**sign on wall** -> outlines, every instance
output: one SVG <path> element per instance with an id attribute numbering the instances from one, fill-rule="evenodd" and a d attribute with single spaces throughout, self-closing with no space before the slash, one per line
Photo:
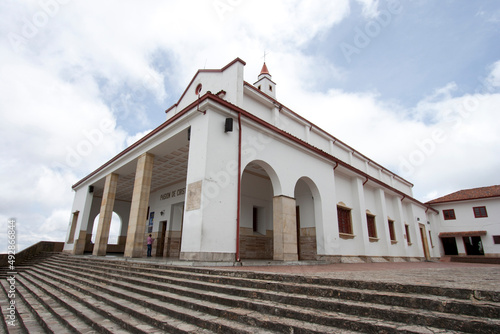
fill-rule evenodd
<path id="1" fill-rule="evenodd" d="M 148 233 L 152 233 L 153 229 L 154 212 L 151 212 L 149 217 L 148 228 Z"/>

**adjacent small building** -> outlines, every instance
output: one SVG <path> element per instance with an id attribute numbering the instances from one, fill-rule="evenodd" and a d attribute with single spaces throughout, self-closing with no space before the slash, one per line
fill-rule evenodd
<path id="1" fill-rule="evenodd" d="M 439 247 L 441 256 L 481 256 L 500 257 L 500 185 L 462 190 L 447 195 L 428 202 L 426 203 L 439 211 L 439 216 L 435 218 L 435 228 L 438 232 L 440 243 Z"/>
<path id="2" fill-rule="evenodd" d="M 245 61 L 238 58 L 220 69 L 204 69 L 197 72 L 176 104 L 166 110 L 166 120 L 146 136 L 73 185 L 75 195 L 64 251 L 74 254 L 89 252 L 101 256 L 111 252 L 123 252 L 125 257 L 142 257 L 146 255 L 146 236 L 152 234 L 155 239 L 153 256 L 192 261 L 239 261 L 243 259 L 266 259 L 279 261 L 320 260 L 333 262 L 362 260 L 369 261 L 397 261 L 430 259 L 440 256 L 432 241 L 433 227 L 430 222 L 437 211 L 413 197 L 413 184 L 372 160 L 295 112 L 277 99 L 275 83 L 265 62 L 255 84 L 244 80 Z M 108 244 L 111 218 L 114 211 L 120 217 L 121 227 L 117 244 Z M 96 235 L 92 237 L 94 221 L 98 224 Z"/>

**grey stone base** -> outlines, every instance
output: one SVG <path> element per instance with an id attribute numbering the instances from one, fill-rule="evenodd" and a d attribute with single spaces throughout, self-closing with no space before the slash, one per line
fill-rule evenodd
<path id="1" fill-rule="evenodd" d="M 206 252 L 181 252 L 179 258 L 180 260 L 185 261 L 194 261 L 215 262 L 231 262 L 235 261 L 235 253 L 228 253 Z"/>
<path id="2" fill-rule="evenodd" d="M 336 263 L 374 263 L 397 262 L 420 262 L 425 261 L 425 258 L 409 257 L 394 257 L 384 256 L 385 257 L 378 256 L 354 256 L 332 255 L 317 255 L 316 259 L 323 262 L 335 264 Z"/>

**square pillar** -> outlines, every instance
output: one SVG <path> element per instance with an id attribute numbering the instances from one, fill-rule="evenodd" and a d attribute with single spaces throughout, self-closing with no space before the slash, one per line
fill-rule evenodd
<path id="1" fill-rule="evenodd" d="M 390 254 L 389 250 L 392 244 L 389 231 L 388 220 L 388 213 L 386 199 L 386 195 L 384 190 L 379 188 L 375 193 L 377 211 L 380 212 L 380 217 L 378 220 L 376 217 L 376 224 L 377 236 L 381 241 L 381 247 L 383 250 L 383 254 L 389 256 Z"/>
<path id="2" fill-rule="evenodd" d="M 86 243 L 88 224 L 93 201 L 93 191 L 90 191 L 89 187 L 81 187 L 75 191 L 75 196 L 72 209 L 70 210 L 73 212 L 72 217 L 73 215 L 71 230 L 73 230 L 73 222 L 75 228 L 73 232 L 69 231 L 70 235 L 74 233 L 73 239 L 73 243 L 70 242 L 71 238 L 69 235 L 68 240 L 65 244 L 65 252 L 76 255 L 80 255 L 84 254 Z"/>
<path id="3" fill-rule="evenodd" d="M 273 259 L 281 261 L 298 261 L 297 234 L 296 209 L 296 202 L 294 198 L 283 196 L 277 196 L 273 198 L 273 224 L 274 236 Z"/>
<path id="4" fill-rule="evenodd" d="M 352 181 L 353 201 L 353 211 L 351 209 L 353 234 L 359 236 L 357 244 L 357 254 L 352 255 L 372 255 L 370 251 L 373 248 L 367 247 L 369 244 L 368 229 L 367 225 L 366 208 L 366 203 L 363 183 L 367 181 L 363 179 L 358 177 L 354 177 Z"/>
<path id="5" fill-rule="evenodd" d="M 102 256 L 106 256 L 107 244 L 108 244 L 109 232 L 112 216 L 113 211 L 117 185 L 118 179 L 118 174 L 112 173 L 106 176 L 106 177 L 102 201 L 101 204 L 99 219 L 94 248 L 93 251 L 93 255 Z"/>
<path id="6" fill-rule="evenodd" d="M 85 230 L 83 231 L 79 231 L 79 233 L 78 237 L 75 241 L 74 243 L 74 247 L 71 253 L 71 254 L 76 255 L 83 255 L 85 251 L 86 243 L 87 232 Z"/>
<path id="7" fill-rule="evenodd" d="M 145 248 L 144 236 L 147 218 L 147 212 L 151 187 L 152 175 L 154 160 L 154 155 L 147 153 L 145 153 L 139 157 L 137 164 L 134 186 L 131 207 L 127 236 L 124 254 L 125 257 L 142 257 Z"/>

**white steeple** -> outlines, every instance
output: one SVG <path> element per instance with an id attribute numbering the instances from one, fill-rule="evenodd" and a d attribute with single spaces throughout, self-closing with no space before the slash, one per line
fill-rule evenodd
<path id="1" fill-rule="evenodd" d="M 258 77 L 258 81 L 254 83 L 254 86 L 266 94 L 272 97 L 272 98 L 276 98 L 276 83 L 275 83 L 271 80 L 271 76 L 269 72 L 265 62 L 264 63 L 260 73 Z"/>

